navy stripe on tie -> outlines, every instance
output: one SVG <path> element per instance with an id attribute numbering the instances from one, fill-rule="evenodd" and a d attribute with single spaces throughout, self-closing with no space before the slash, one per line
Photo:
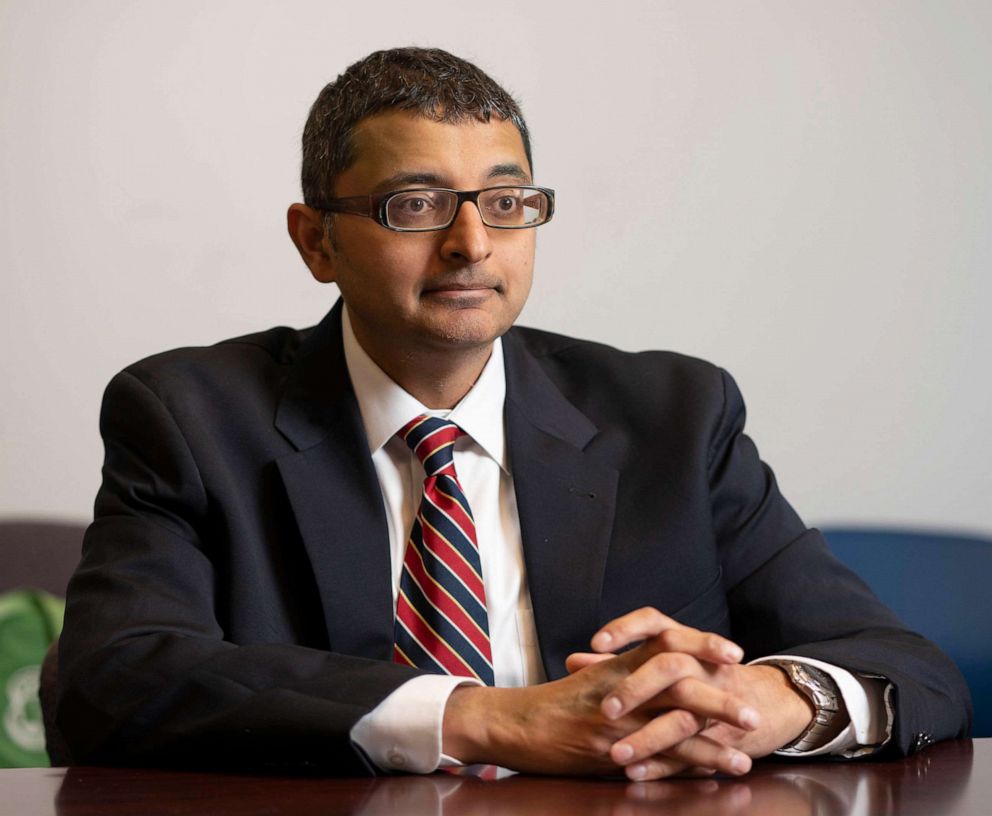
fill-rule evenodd
<path id="1" fill-rule="evenodd" d="M 431 627 L 465 660 L 470 664 L 478 676 L 485 678 L 487 672 L 491 673 L 492 669 L 485 657 L 479 654 L 476 648 L 461 632 L 458 628 L 442 615 L 438 615 L 427 621 Z M 404 590 L 413 608 L 419 610 L 425 609 L 429 603 L 416 581 L 411 580 Z"/>

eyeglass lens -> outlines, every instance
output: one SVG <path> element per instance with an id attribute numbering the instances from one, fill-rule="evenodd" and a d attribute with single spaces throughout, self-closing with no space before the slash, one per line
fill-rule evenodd
<path id="1" fill-rule="evenodd" d="M 458 194 L 448 190 L 429 189 L 401 192 L 392 195 L 386 202 L 386 217 L 389 227 L 412 230 L 445 227 L 454 222 L 458 200 Z M 548 198 L 543 192 L 526 188 L 506 187 L 481 191 L 478 197 L 478 208 L 483 222 L 489 226 L 507 228 L 535 226 L 547 220 Z"/>

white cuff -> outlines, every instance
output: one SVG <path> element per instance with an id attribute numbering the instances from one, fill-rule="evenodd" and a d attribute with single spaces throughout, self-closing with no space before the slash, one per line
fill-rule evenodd
<path id="1" fill-rule="evenodd" d="M 430 773 L 437 769 L 442 758 L 441 751 L 443 716 L 448 697 L 457 686 L 465 684 L 480 685 L 476 680 L 463 677 L 427 674 L 411 679 L 396 689 L 377 706 L 358 721 L 351 730 L 350 737 L 368 756 L 375 765 L 384 770 L 404 771 L 414 773 Z"/>
<path id="2" fill-rule="evenodd" d="M 891 685 L 883 678 L 856 675 L 842 668 L 815 659 L 791 655 L 775 655 L 752 660 L 749 665 L 786 660 L 814 667 L 828 674 L 836 684 L 846 707 L 850 722 L 840 733 L 826 744 L 805 752 L 782 754 L 778 750 L 775 754 L 799 757 L 807 757 L 831 754 L 852 757 L 874 752 L 882 744 L 887 741 L 891 732 L 891 713 L 885 701 L 887 687 Z"/>

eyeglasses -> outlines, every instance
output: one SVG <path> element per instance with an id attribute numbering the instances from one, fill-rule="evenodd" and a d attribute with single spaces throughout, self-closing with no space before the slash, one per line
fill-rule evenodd
<path id="1" fill-rule="evenodd" d="M 530 186 L 507 187 L 502 186 L 473 191 L 459 191 L 441 188 L 412 189 L 365 196 L 359 196 L 334 199 L 314 205 L 316 209 L 328 212 L 353 214 L 369 217 L 388 229 L 401 232 L 421 232 L 442 230 L 451 226 L 464 202 L 475 204 L 485 225 L 499 229 L 524 229 L 538 226 L 550 220 L 554 211 L 554 190 Z"/>

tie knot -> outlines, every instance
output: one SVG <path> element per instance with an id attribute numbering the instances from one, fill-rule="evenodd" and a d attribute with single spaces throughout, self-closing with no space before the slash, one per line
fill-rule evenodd
<path id="1" fill-rule="evenodd" d="M 456 424 L 445 419 L 424 415 L 420 415 L 406 425 L 397 433 L 406 443 L 423 464 L 427 477 L 436 476 L 449 469 L 453 469 L 453 452 L 455 440 L 465 433 Z"/>

